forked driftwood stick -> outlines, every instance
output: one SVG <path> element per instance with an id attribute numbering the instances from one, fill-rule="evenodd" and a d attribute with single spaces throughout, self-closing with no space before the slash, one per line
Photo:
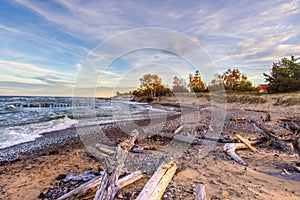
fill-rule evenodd
<path id="1" fill-rule="evenodd" d="M 241 164 L 246 166 L 247 164 L 244 160 L 237 155 L 235 151 L 241 149 L 246 149 L 249 147 L 243 143 L 228 143 L 224 145 L 224 151 L 232 158 L 237 162 Z"/>
<path id="2" fill-rule="evenodd" d="M 237 162 L 241 164 L 246 166 L 247 164 L 244 160 L 237 155 L 235 151 L 237 150 L 244 149 L 250 148 L 246 145 L 247 144 L 242 143 L 226 143 L 224 146 L 224 152 L 227 154 Z M 254 145 L 262 143 L 265 140 L 260 139 L 256 139 L 256 140 L 250 142 L 251 145 Z"/>
<path id="3" fill-rule="evenodd" d="M 71 191 L 58 198 L 58 200 L 63 200 L 72 198 L 73 199 L 81 197 L 85 195 L 90 191 L 94 190 L 95 189 L 99 186 L 101 178 L 103 177 L 99 176 L 98 176 L 74 189 Z M 117 184 L 119 188 L 122 188 L 144 177 L 141 171 L 136 171 L 118 180 Z"/>
<path id="4" fill-rule="evenodd" d="M 197 183 L 196 190 L 196 199 L 194 200 L 206 200 L 205 185 L 202 183 Z"/>
<path id="5" fill-rule="evenodd" d="M 118 145 L 113 160 L 109 163 L 107 163 L 107 165 L 101 180 L 99 188 L 96 193 L 94 200 L 113 200 L 115 196 L 120 189 L 120 188 L 117 183 L 120 175 L 123 173 L 123 169 L 124 163 L 130 149 L 133 147 L 139 133 L 137 130 L 133 130 L 129 138 Z"/>
<path id="6" fill-rule="evenodd" d="M 162 163 L 161 165 L 153 175 L 147 183 L 144 188 L 138 196 L 136 200 L 160 200 L 167 186 L 171 180 L 175 173 L 177 169 L 177 165 L 172 161 L 168 163 Z"/>

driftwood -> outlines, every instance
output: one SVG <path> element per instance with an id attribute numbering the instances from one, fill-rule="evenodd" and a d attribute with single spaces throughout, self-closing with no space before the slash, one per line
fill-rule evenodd
<path id="1" fill-rule="evenodd" d="M 247 164 L 244 160 L 237 155 L 235 151 L 241 149 L 245 149 L 249 147 L 243 143 L 228 143 L 224 145 L 224 151 L 232 158 L 237 162 L 241 164 L 246 166 Z"/>
<path id="2" fill-rule="evenodd" d="M 198 183 L 196 187 L 196 200 L 204 200 L 208 199 L 206 197 L 205 189 L 205 185 L 202 183 Z"/>
<path id="3" fill-rule="evenodd" d="M 184 125 L 182 125 L 178 127 L 174 132 L 174 134 L 178 134 L 184 127 Z"/>
<path id="4" fill-rule="evenodd" d="M 284 152 L 292 155 L 296 153 L 282 141 L 275 136 L 274 135 L 271 131 L 268 130 L 262 125 L 263 124 L 256 121 L 252 121 L 252 124 L 256 131 L 259 133 L 267 140 L 271 143 L 271 145 L 280 150 Z"/>
<path id="5" fill-rule="evenodd" d="M 170 162 L 161 164 L 161 165 L 153 175 L 147 183 L 144 188 L 138 196 L 136 200 L 146 200 L 144 199 L 151 200 L 160 200 L 167 186 L 171 180 L 175 173 L 177 169 L 177 165 L 172 161 Z"/>
<path id="6" fill-rule="evenodd" d="M 95 189 L 99 186 L 101 178 L 103 177 L 99 176 L 98 176 L 74 189 L 66 194 L 57 199 L 60 200 L 71 199 L 73 199 L 81 197 L 85 195 L 89 192 Z M 142 172 L 140 171 L 136 171 L 118 180 L 117 184 L 119 188 L 122 188 L 142 178 L 143 176 Z"/>
<path id="7" fill-rule="evenodd" d="M 234 117 L 236 118 L 230 118 L 230 121 L 240 122 L 244 123 L 242 122 L 246 122 L 247 119 L 242 117 L 243 118 Z"/>
<path id="8" fill-rule="evenodd" d="M 179 134 L 170 133 L 162 132 L 158 132 L 158 133 L 151 131 L 147 130 L 149 131 L 145 131 L 147 134 L 150 133 L 150 136 L 147 138 L 151 138 L 159 136 L 159 137 L 173 139 L 177 141 L 182 142 L 189 143 L 195 145 L 202 145 L 204 140 L 213 141 L 217 143 L 215 144 L 222 143 L 231 143 L 235 141 L 229 138 L 228 138 L 213 136 L 202 136 L 190 137 Z"/>
<path id="9" fill-rule="evenodd" d="M 237 134 L 236 137 L 247 146 L 254 152 L 258 152 L 258 150 L 254 147 L 252 146 L 248 140 Z"/>
<path id="10" fill-rule="evenodd" d="M 110 147 L 103 144 L 101 144 L 97 143 L 96 146 L 97 149 L 102 153 L 109 155 L 114 155 L 116 150 L 116 147 Z"/>
<path id="11" fill-rule="evenodd" d="M 97 191 L 94 199 L 97 200 L 113 200 L 115 196 L 120 189 L 120 188 L 117 184 L 119 177 L 123 171 L 123 168 L 125 160 L 130 149 L 133 147 L 138 135 L 139 134 L 137 130 L 134 130 L 128 139 L 118 145 L 113 160 L 109 163 L 107 163 L 107 165 L 101 180 L 99 188 Z"/>
<path id="12" fill-rule="evenodd" d="M 291 137 L 293 148 L 294 146 L 294 149 L 298 154 L 300 157 L 300 136 L 296 136 L 298 137 Z"/>
<path id="13" fill-rule="evenodd" d="M 126 186 L 131 184 L 140 179 L 143 178 L 143 175 L 141 171 L 136 171 L 132 173 L 120 179 L 119 179 L 117 184 L 119 188 L 121 188 L 126 187 Z"/>
<path id="14" fill-rule="evenodd" d="M 226 143 L 224 146 L 224 151 L 227 154 L 237 162 L 241 164 L 246 166 L 247 164 L 244 160 L 237 155 L 235 151 L 237 150 L 244 149 L 250 148 L 246 145 L 247 144 L 242 143 Z M 250 142 L 251 145 L 255 145 L 263 142 L 263 140 L 259 139 L 255 140 Z"/>
<path id="15" fill-rule="evenodd" d="M 198 145 L 202 145 L 203 143 L 202 141 L 196 138 L 184 136 L 185 135 L 171 133 L 159 132 L 155 134 L 150 136 L 150 138 L 157 136 L 165 138 L 173 139 L 177 141 L 182 142 Z"/>
<path id="16" fill-rule="evenodd" d="M 199 139 L 213 141 L 221 143 L 233 143 L 236 142 L 232 139 L 223 137 L 222 135 L 222 137 L 214 136 L 207 136 L 206 135 L 198 137 Z"/>

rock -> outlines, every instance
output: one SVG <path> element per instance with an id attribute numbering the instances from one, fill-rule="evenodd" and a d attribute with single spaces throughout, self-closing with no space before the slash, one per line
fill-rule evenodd
<path id="1" fill-rule="evenodd" d="M 222 190 L 222 195 L 225 196 L 229 196 L 229 192 L 226 190 Z"/>
<path id="2" fill-rule="evenodd" d="M 64 174 L 60 174 L 54 179 L 57 180 L 61 180 L 66 178 L 66 175 Z"/>

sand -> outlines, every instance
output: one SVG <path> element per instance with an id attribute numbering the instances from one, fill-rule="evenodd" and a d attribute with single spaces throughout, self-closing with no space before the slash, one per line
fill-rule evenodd
<path id="1" fill-rule="evenodd" d="M 271 147 L 264 145 L 258 146 L 259 152 L 255 153 L 250 150 L 242 150 L 237 152 L 248 164 L 248 166 L 243 166 L 235 162 L 223 152 L 223 146 L 216 146 L 207 156 L 203 157 L 198 156 L 201 151 L 201 146 L 195 145 L 187 149 L 182 156 L 175 160 L 179 167 L 176 173 L 164 194 L 162 199 L 194 199 L 195 186 L 197 181 L 202 181 L 205 185 L 208 199 L 280 199 L 298 200 L 300 196 L 300 180 L 291 180 L 291 175 L 283 173 L 283 168 L 291 173 L 296 174 L 292 167 L 300 164 L 299 156 L 282 153 Z M 65 174 L 71 171 L 78 173 L 103 167 L 103 163 L 99 162 L 95 159 L 89 157 L 85 149 L 80 144 L 76 147 L 62 148 L 59 147 L 61 151 L 53 151 L 51 155 L 42 155 L 10 162 L 2 162 L 0 168 L 0 199 L 6 200 L 10 199 L 14 200 L 23 199 L 38 199 L 41 193 L 46 193 L 48 189 L 56 182 L 55 178 L 60 174 Z M 254 131 L 251 125 L 242 123 L 233 123 L 228 120 L 233 117 L 259 118 L 265 116 L 267 111 L 271 114 L 272 120 L 269 124 L 278 126 L 278 120 L 282 118 L 291 118 L 298 119 L 300 110 L 298 102 L 300 94 L 287 95 L 281 94 L 276 96 L 272 95 L 249 96 L 243 97 L 243 103 L 241 97 L 236 94 L 232 94 L 229 97 L 230 104 L 227 104 L 226 116 L 223 134 L 234 138 L 235 133 L 247 138 L 258 138 L 260 135 Z M 150 176 L 150 175 L 134 184 L 124 188 L 121 193 L 124 199 L 129 196 L 136 197 L 138 193 L 143 187 Z M 199 101 L 193 102 L 193 99 L 186 99 L 185 105 L 201 105 L 201 113 L 209 113 L 211 108 L 208 100 L 209 96 L 201 96 Z M 155 103 L 168 104 L 168 109 L 179 109 L 171 105 L 178 103 L 175 98 L 171 98 L 157 99 Z M 175 119 L 165 126 L 165 130 L 174 131 L 180 121 Z M 285 179 L 263 173 L 261 172 L 272 172 L 281 173 Z M 93 194 L 89 194 L 88 197 L 81 199 L 92 199 Z M 155 143 L 158 149 L 164 143 Z M 195 121 L 202 121 L 205 119 L 195 119 Z M 141 145 L 147 144 L 141 141 Z M 204 123 L 208 123 L 208 119 Z"/>

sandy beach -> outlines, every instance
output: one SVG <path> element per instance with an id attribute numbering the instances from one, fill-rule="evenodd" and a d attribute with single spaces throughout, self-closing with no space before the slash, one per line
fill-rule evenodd
<path id="1" fill-rule="evenodd" d="M 299 156 L 283 153 L 273 147 L 263 144 L 256 146 L 260 151 L 255 153 L 248 149 L 238 151 L 239 156 L 247 162 L 247 166 L 240 165 L 223 152 L 223 145 L 215 145 L 212 151 L 201 157 L 197 156 L 201 153 L 201 145 L 192 145 L 183 152 L 175 161 L 179 168 L 163 195 L 163 199 L 195 199 L 195 182 L 200 181 L 205 183 L 208 199 L 299 199 L 300 193 L 300 178 L 299 173 L 296 169 L 300 166 Z M 39 138 L 35 141 L 8 148 L 0 151 L 1 158 L 0 173 L 0 199 L 6 200 L 31 199 L 52 199 L 45 196 L 51 188 L 57 187 L 59 180 L 55 180 L 61 174 L 66 175 L 69 171 L 78 174 L 91 170 L 103 170 L 104 163 L 98 161 L 89 154 L 74 130 L 70 129 L 62 132 L 56 132 L 50 135 L 45 134 L 44 138 Z M 253 139 L 261 137 L 248 122 L 242 123 L 233 122 L 229 119 L 236 117 L 250 119 L 257 119 L 264 118 L 268 112 L 272 120 L 265 124 L 277 128 L 278 132 L 282 131 L 289 132 L 280 126 L 282 119 L 290 119 L 299 122 L 299 116 L 300 94 L 258 95 L 247 95 L 229 94 L 227 98 L 227 106 L 224 126 L 222 132 L 224 136 L 235 139 L 236 133 L 248 139 Z M 208 94 L 199 96 L 196 102 L 191 98 L 184 98 L 186 101 L 179 104 L 191 107 L 199 106 L 200 118 L 198 118 L 192 113 L 187 116 L 190 122 L 202 126 L 205 130 L 210 124 L 211 107 Z M 123 188 L 117 199 L 132 199 L 137 196 L 151 175 L 150 169 L 144 178 L 133 184 Z M 159 150 L 170 140 L 161 138 L 154 140 L 140 139 L 136 144 L 140 146 L 153 146 L 156 150 L 148 150 L 153 155 L 158 155 Z M 153 106 L 161 106 L 167 109 L 179 110 L 178 103 L 175 97 L 155 99 Z M 112 135 L 111 142 L 115 143 L 127 137 L 116 127 L 108 124 L 105 130 L 107 135 Z M 182 123 L 179 116 L 173 116 L 163 125 L 162 132 L 172 132 Z M 79 199 L 93 199 L 94 193 L 90 193 Z M 148 121 L 142 121 L 141 125 L 147 125 Z M 147 129 L 155 129 L 155 125 L 147 127 Z M 147 161 L 151 165 L 151 160 Z"/>

